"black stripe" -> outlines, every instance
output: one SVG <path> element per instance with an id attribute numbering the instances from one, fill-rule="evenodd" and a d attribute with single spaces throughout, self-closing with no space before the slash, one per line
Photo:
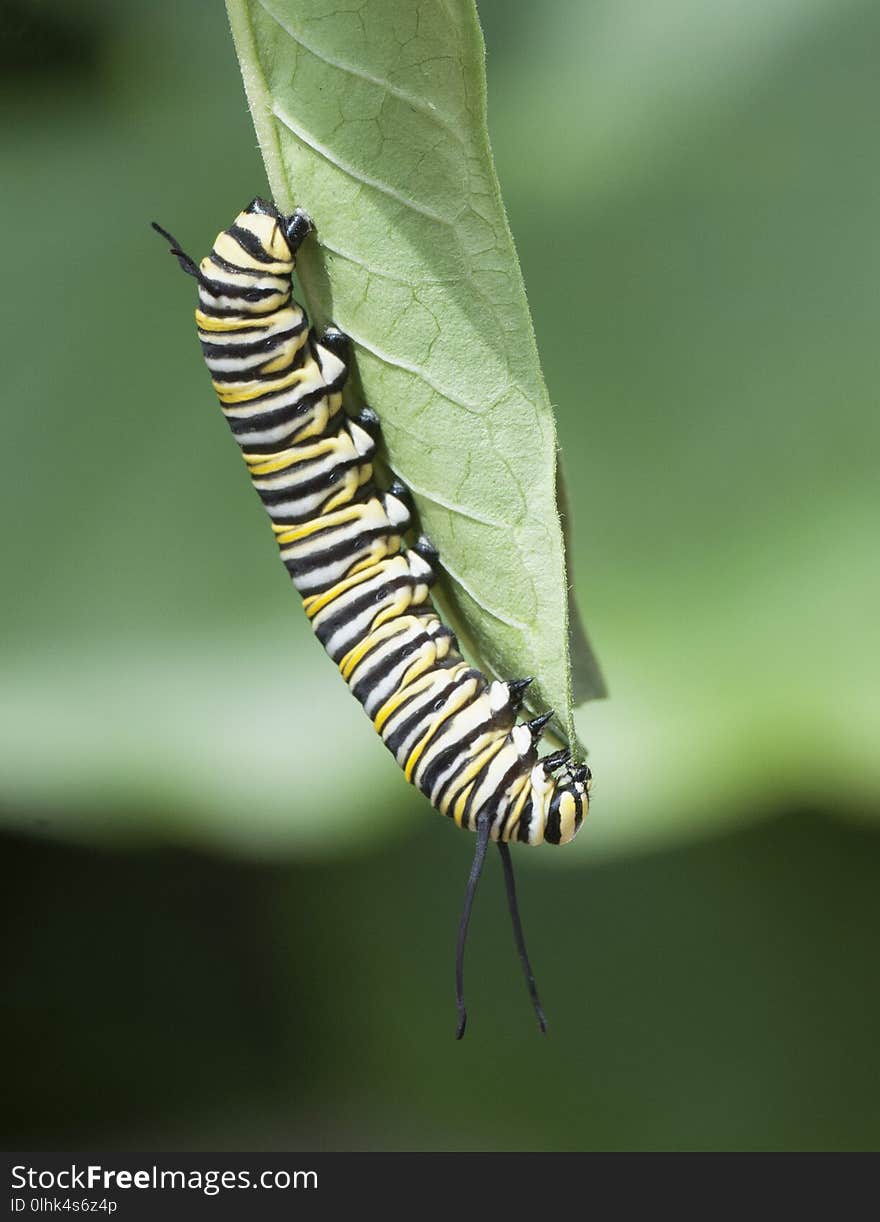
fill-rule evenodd
<path id="1" fill-rule="evenodd" d="M 209 257 L 210 261 L 218 265 L 220 269 L 233 274 L 239 274 L 256 278 L 268 275 L 272 275 L 280 279 L 290 278 L 290 274 L 281 272 L 268 272 L 264 269 L 244 267 L 234 263 L 220 255 L 214 248 Z M 281 260 L 272 260 L 276 264 L 285 261 Z"/>
<path id="2" fill-rule="evenodd" d="M 294 349 L 283 368 L 266 371 L 265 366 L 277 360 L 283 342 L 274 334 L 261 341 L 266 348 L 257 361 L 245 362 L 234 370 L 215 370 L 212 359 L 206 358 L 213 380 L 222 384 L 239 384 L 241 388 L 247 388 L 249 384 L 265 383 L 269 387 L 289 376 L 292 372 L 302 370 L 305 365 L 307 355 L 308 341 L 302 343 Z M 295 387 L 288 386 L 280 389 L 267 391 L 266 395 L 284 396 L 295 392 Z M 263 395 L 247 402 L 255 402 L 267 396 Z M 299 332 L 294 329 L 291 333 L 295 337 Z"/>
<path id="3" fill-rule="evenodd" d="M 560 799 L 562 795 L 558 789 L 551 801 L 548 815 L 544 831 L 544 839 L 547 843 L 558 845 L 560 841 L 561 833 Z"/>
<path id="4" fill-rule="evenodd" d="M 291 406 L 299 410 L 315 402 L 325 395 L 330 395 L 340 392 L 345 382 L 346 373 L 344 371 L 335 381 L 322 383 L 313 390 L 307 392 L 292 404 L 283 405 L 274 410 L 279 411 L 290 410 Z M 246 406 L 250 407 L 262 403 L 271 404 L 271 400 L 295 393 L 297 386 L 289 386 L 274 390 L 269 390 L 247 401 Z M 233 408 L 243 405 L 237 404 L 224 405 Z M 266 413 L 271 413 L 272 409 L 269 405 Z"/>
<path id="5" fill-rule="evenodd" d="M 253 303 L 267 300 L 273 297 L 284 297 L 290 295 L 290 287 L 283 284 L 280 288 L 271 287 L 265 288 L 243 288 L 230 282 L 212 280 L 201 274 L 199 284 L 211 296 L 216 298 L 223 297 Z"/>
<path id="6" fill-rule="evenodd" d="M 294 461 L 288 466 L 268 475 L 254 476 L 252 478 L 272 481 L 273 487 L 263 490 L 258 490 L 265 503 L 275 503 L 299 494 L 301 491 L 310 492 L 318 491 L 321 483 L 333 486 L 339 482 L 339 473 L 360 465 L 369 465 L 369 460 L 356 455 L 352 457 L 341 457 L 330 452 L 320 457 L 298 462 Z M 304 474 L 331 459 L 335 459 L 333 465 L 311 477 L 283 486 L 279 483 L 275 486 L 276 481 L 295 473 Z M 337 440 L 346 430 L 340 430 L 332 440 Z"/>
<path id="7" fill-rule="evenodd" d="M 307 328 L 307 321 L 304 315 L 301 323 L 297 326 L 265 336 L 261 336 L 253 342 L 247 343 L 222 344 L 201 340 L 202 351 L 206 360 L 228 358 L 242 358 L 265 353 L 267 361 L 274 351 L 301 334 Z M 245 331 L 250 332 L 255 328 L 248 327 Z"/>
<path id="8" fill-rule="evenodd" d="M 359 695 L 359 689 L 365 686 L 375 688 L 388 677 L 401 662 L 424 645 L 453 634 L 441 624 L 439 630 L 423 631 L 401 645 L 398 649 L 391 652 L 377 664 L 374 664 L 352 689 L 357 699 L 365 704 L 371 692 L 367 691 Z M 452 664 L 457 664 L 462 660 L 459 656 L 447 654 L 446 658 L 441 660 L 444 668 L 448 668 L 451 659 Z M 370 652 L 359 662 L 359 666 L 369 662 Z M 442 663 L 436 661 L 430 669 L 438 669 Z M 386 642 L 377 642 L 377 649 Z"/>
<path id="9" fill-rule="evenodd" d="M 370 668 L 369 661 L 371 651 L 363 658 L 356 669 L 366 666 L 366 672 L 351 689 L 352 693 L 361 704 L 365 704 L 375 689 L 392 674 L 396 667 L 402 664 L 421 649 L 430 639 L 430 633 L 421 632 L 389 652 L 390 653 Z M 388 641 L 378 641 L 375 648 L 380 649 Z M 394 692 L 390 692 L 388 698 L 390 699 Z M 406 631 L 400 635 L 406 635 Z"/>
<path id="10" fill-rule="evenodd" d="M 296 501 L 325 492 L 329 496 L 339 491 L 340 475 L 345 472 L 357 467 L 369 465 L 368 461 L 356 457 L 351 459 L 339 460 L 333 468 L 299 484 L 277 489 L 256 489 L 263 503 L 267 507 L 284 503 L 286 501 Z M 303 523 L 320 514 L 320 510 L 311 509 L 300 513 L 292 512 L 289 519 L 290 525 Z M 280 523 L 282 518 L 274 518 Z"/>
<path id="11" fill-rule="evenodd" d="M 509 789 L 515 780 L 526 772 L 530 772 L 535 760 L 526 765 L 525 761 L 529 759 L 528 752 L 526 756 L 518 757 L 504 775 L 495 792 L 495 808 L 497 812 L 502 797 L 508 796 L 508 808 L 505 813 L 503 822 L 499 830 L 499 835 L 502 835 L 512 815 L 512 808 L 510 801 Z M 534 751 L 535 758 L 538 753 Z M 493 813 L 493 823 L 495 817 Z"/>
<path id="12" fill-rule="evenodd" d="M 288 497 L 295 494 L 299 488 L 313 482 L 316 478 L 282 485 L 280 481 L 288 479 L 292 475 L 300 474 L 333 457 L 333 450 L 317 458 L 297 459 L 296 454 L 324 440 L 338 443 L 340 438 L 346 433 L 344 426 L 329 436 L 323 433 L 321 438 L 314 441 L 310 438 L 300 446 L 289 447 L 275 452 L 278 457 L 284 456 L 285 465 L 272 472 L 266 473 L 248 472 L 256 485 L 257 480 L 268 481 L 271 485 L 269 489 L 258 491 L 262 498 L 265 493 L 275 493 L 273 500 L 284 499 L 285 493 Z M 328 481 L 337 467 L 331 466 L 323 475 Z M 350 464 L 360 462 L 359 458 L 353 459 L 338 459 L 339 465 L 344 462 Z"/>
<path id="13" fill-rule="evenodd" d="M 482 678 L 478 672 L 468 669 L 455 681 L 444 689 L 444 692 L 426 707 L 422 706 L 405 719 L 386 741 L 386 745 L 395 756 L 401 747 L 421 720 L 426 720 L 425 731 L 434 718 L 441 713 L 447 702 L 460 687 L 474 677 Z M 438 663 L 429 674 L 434 674 L 440 670 L 449 669 L 459 664 L 460 660 L 447 658 Z M 419 691 L 409 698 L 397 709 L 390 720 L 397 717 L 401 711 L 406 709 L 407 705 L 423 696 L 424 692 Z M 456 713 L 468 707 L 465 703 Z M 457 714 L 451 714 L 452 719 Z"/>
<path id="14" fill-rule="evenodd" d="M 283 438 L 265 442 L 258 442 L 245 437 L 239 441 L 239 445 L 250 455 L 270 458 L 279 453 L 281 449 L 288 449 L 295 445 L 301 433 L 313 422 L 307 417 L 295 425 L 292 420 L 286 434 Z M 343 412 L 341 404 L 329 414 L 327 427 L 335 426 L 338 418 Z M 327 435 L 326 430 L 321 433 L 309 438 L 309 442 L 318 440 Z M 237 435 L 245 432 L 243 428 L 238 430 L 232 429 L 233 433 Z M 226 423 L 231 423 L 228 417 Z M 370 487 L 369 483 L 364 488 Z"/>
<path id="15" fill-rule="evenodd" d="M 264 245 L 252 232 L 241 227 L 234 223 L 224 232 L 229 236 L 244 250 L 258 262 L 273 264 L 279 261 L 267 251 Z"/>
<path id="16" fill-rule="evenodd" d="M 339 392 L 320 387 L 314 391 L 308 392 L 292 403 L 285 404 L 274 409 L 270 408 L 247 417 L 235 417 L 225 416 L 234 436 L 259 433 L 287 426 L 291 428 L 299 421 L 297 433 L 310 424 L 309 420 L 301 420 L 320 399 Z M 246 444 L 256 453 L 278 453 L 279 439 L 274 441 Z M 290 387 L 275 393 L 274 398 L 279 398 L 286 393 L 290 393 Z M 290 436 L 284 448 L 289 448 L 295 437 Z M 331 419 L 341 410 L 341 406 L 329 414 Z M 243 405 L 236 404 L 222 405 L 234 408 Z M 248 401 L 247 406 L 254 402 Z"/>
<path id="17" fill-rule="evenodd" d="M 534 806 L 531 794 L 530 792 L 525 801 L 517 828 L 515 839 L 520 842 L 528 842 L 530 834 L 532 821 L 534 813 Z"/>
<path id="18" fill-rule="evenodd" d="M 272 324 L 273 318 L 271 314 L 261 317 L 257 326 L 253 325 L 253 316 L 240 314 L 236 311 L 227 311 L 226 314 L 233 313 L 240 321 L 241 325 L 237 328 L 227 329 L 222 333 L 228 335 L 252 335 L 272 339 L 272 336 L 264 337 L 264 333 L 269 329 Z M 211 340 L 206 340 L 202 336 L 219 334 L 199 325 L 197 329 L 201 345 L 210 347 L 215 346 L 219 348 L 224 347 L 219 344 L 214 345 Z M 202 313 L 209 313 L 203 309 Z"/>
<path id="19" fill-rule="evenodd" d="M 461 819 L 461 827 L 470 829 L 470 817 L 474 799 L 479 789 L 498 753 L 496 750 L 482 766 L 469 786 L 470 790 Z M 499 750 L 504 750 L 502 746 Z"/>
<path id="20" fill-rule="evenodd" d="M 296 359 L 301 355 L 302 349 L 291 355 L 290 361 L 284 368 L 265 371 L 264 366 L 269 364 L 276 358 L 273 352 L 264 355 L 258 360 L 235 369 L 225 370 L 214 369 L 209 359 L 208 364 L 213 383 L 236 385 L 244 388 L 253 383 L 270 383 L 275 382 L 291 373 L 294 369 L 301 368 L 302 362 Z M 287 387 L 284 392 L 289 392 L 291 388 Z"/>
<path id="21" fill-rule="evenodd" d="M 292 576 L 305 576 L 316 570 L 329 565 L 336 565 L 351 554 L 353 564 L 360 551 L 366 550 L 369 544 L 379 538 L 390 534 L 385 527 L 374 527 L 360 532 L 349 539 L 345 539 L 320 551 L 312 552 L 303 557 L 286 558 L 284 562 Z M 337 525 L 325 527 L 326 532 L 346 529 Z M 318 530 L 309 536 L 309 541 L 319 538 L 323 532 Z M 349 529 L 355 524 L 351 522 Z"/>
<path id="22" fill-rule="evenodd" d="M 577 833 L 584 819 L 584 808 L 586 795 L 579 795 L 575 794 L 576 808 L 574 827 L 574 832 Z"/>
<path id="23" fill-rule="evenodd" d="M 258 311 L 248 311 L 223 307 L 224 308 L 209 305 L 200 299 L 198 307 L 201 313 L 210 318 L 225 319 L 238 319 L 243 322 L 251 319 Z M 271 321 L 271 314 L 278 311 L 274 308 L 264 313 L 267 323 Z"/>
<path id="24" fill-rule="evenodd" d="M 376 615 L 382 609 L 382 605 L 392 593 L 407 586 L 414 587 L 417 583 L 415 578 L 408 574 L 402 574 L 397 577 L 390 578 L 383 582 L 375 589 L 361 596 L 331 615 L 321 624 L 315 628 L 316 635 L 325 646 L 330 637 L 347 623 L 356 619 L 373 604 L 376 609 Z M 353 591 L 347 591 L 340 597 L 344 600 Z M 346 651 L 354 646 L 354 642 L 346 644 Z M 367 627 L 365 635 L 369 632 Z"/>
<path id="25" fill-rule="evenodd" d="M 273 343 L 275 338 L 273 334 L 265 335 L 272 324 L 272 316 L 268 315 L 256 326 L 252 326 L 252 317 L 248 315 L 248 325 L 244 326 L 245 318 L 241 316 L 242 326 L 223 332 L 228 335 L 257 336 L 253 341 L 245 343 L 224 345 L 202 336 L 218 334 L 200 327 L 198 329 L 199 339 L 206 361 L 211 356 L 222 356 L 229 350 L 236 356 L 238 348 L 242 350 L 242 355 L 246 354 L 246 350 Z"/>
<path id="26" fill-rule="evenodd" d="M 271 478 L 264 475 L 251 475 L 255 490 L 265 506 L 278 505 L 287 500 L 295 501 L 304 496 L 312 496 L 321 490 L 321 486 L 326 485 L 330 491 L 335 491 L 339 481 L 335 473 L 355 467 L 372 467 L 369 458 L 341 458 L 330 470 L 300 484 L 291 484 L 284 488 L 258 489 L 254 482 L 260 479 Z M 375 499 L 375 485 L 371 478 L 357 486 L 346 506 L 365 505 Z M 371 539 L 379 535 L 392 533 L 384 527 L 371 527 L 368 533 Z M 324 516 L 318 509 L 304 517 L 296 519 L 297 523 Z M 308 539 L 319 539 L 324 530 L 316 530 Z M 347 528 L 329 523 L 327 530 L 343 530 Z M 283 468 L 277 474 L 286 474 L 297 466 L 294 462 L 290 468 Z M 311 467 L 313 463 L 303 463 L 303 467 Z M 308 445 L 313 444 L 309 436 Z"/>
<path id="27" fill-rule="evenodd" d="M 450 775 L 437 796 L 437 808 L 441 805 L 443 795 L 459 776 L 462 769 L 471 761 L 467 753 L 469 748 L 482 736 L 492 729 L 491 720 L 486 720 L 462 736 L 455 742 L 444 748 L 432 762 L 418 783 L 420 790 L 430 798 L 431 793 L 439 778 L 454 761 L 459 753 L 462 757 L 458 766 Z"/>

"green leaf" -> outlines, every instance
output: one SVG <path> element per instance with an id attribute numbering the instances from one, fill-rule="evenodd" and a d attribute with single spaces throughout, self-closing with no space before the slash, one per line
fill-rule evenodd
<path id="1" fill-rule="evenodd" d="M 588 639 L 575 597 L 573 585 L 568 586 L 568 617 L 569 649 L 571 661 L 571 687 L 573 704 L 577 706 L 589 700 L 606 697 L 608 693 L 599 665 Z M 562 524 L 565 553 L 566 569 L 570 571 L 572 548 L 572 519 L 561 454 L 557 453 L 557 502 Z"/>
<path id="2" fill-rule="evenodd" d="M 474 660 L 488 673 L 505 677 L 533 675 L 532 707 L 557 710 L 556 732 L 574 743 L 569 646 L 568 576 L 556 492 L 556 428 L 539 361 L 522 279 L 499 191 L 487 134 L 483 40 L 472 0 L 376 0 L 355 10 L 326 0 L 228 0 L 228 10 L 255 127 L 275 200 L 284 210 L 303 205 L 317 224 L 317 240 L 302 250 L 298 270 L 306 305 L 316 326 L 332 320 L 353 338 L 360 393 L 380 414 L 388 465 L 413 491 L 422 527 L 441 552 L 438 602 Z M 585 642 L 581 645 L 588 695 L 600 694 L 601 680 Z"/>

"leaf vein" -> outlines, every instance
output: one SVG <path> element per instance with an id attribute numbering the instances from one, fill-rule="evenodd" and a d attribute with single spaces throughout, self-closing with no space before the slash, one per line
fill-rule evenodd
<path id="1" fill-rule="evenodd" d="M 387 183 L 365 174 L 341 158 L 324 145 L 282 111 L 276 102 L 273 106 L 272 113 L 279 122 L 296 137 L 325 160 L 353 179 L 396 200 L 411 210 L 452 229 L 454 222 L 424 205 L 418 203 Z"/>
<path id="2" fill-rule="evenodd" d="M 412 280 L 389 271 L 368 262 L 321 237 L 318 244 L 333 255 L 353 265 L 361 268 L 369 274 L 413 289 L 417 289 L 427 285 L 441 285 L 458 283 L 461 278 L 456 276 L 442 277 L 420 277 L 416 280 Z"/>
<path id="3" fill-rule="evenodd" d="M 258 4 L 275 23 L 295 42 L 310 54 L 332 68 L 366 81 L 370 83 L 435 121 L 452 135 L 458 144 L 464 146 L 464 141 L 460 133 L 449 119 L 431 103 L 393 84 L 389 80 L 375 75 L 340 59 L 335 59 L 306 40 L 301 33 L 295 31 L 277 14 L 266 0 L 257 0 Z"/>
<path id="4" fill-rule="evenodd" d="M 528 626 L 512 617 L 489 605 L 483 596 L 478 595 L 458 574 L 447 565 L 441 556 L 439 563 L 450 579 L 460 586 L 477 605 L 488 614 L 498 621 L 523 633 L 528 633 Z"/>
<path id="5" fill-rule="evenodd" d="M 456 395 L 433 380 L 421 366 L 400 359 L 383 352 L 339 321 L 341 325 L 351 340 L 384 364 L 411 374 L 421 380 L 445 400 L 454 404 L 470 414 L 484 416 L 485 408 L 470 402 Z M 485 406 L 492 407 L 492 403 Z"/>
<path id="6" fill-rule="evenodd" d="M 429 491 L 415 482 L 389 462 L 389 467 L 396 476 L 401 479 L 412 492 L 423 499 L 428 500 L 442 508 L 458 516 L 464 517 L 483 525 L 499 529 L 508 528 L 508 523 L 479 514 L 447 499 L 437 493 Z"/>

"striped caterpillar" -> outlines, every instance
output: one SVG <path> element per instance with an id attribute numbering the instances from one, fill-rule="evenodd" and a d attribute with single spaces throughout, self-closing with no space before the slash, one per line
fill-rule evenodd
<path id="1" fill-rule="evenodd" d="M 522 723 L 516 720 L 529 680 L 491 681 L 462 658 L 454 633 L 442 623 L 429 597 L 438 553 L 424 536 L 405 546 L 412 508 L 407 489 L 397 480 L 382 492 L 374 482 L 372 461 L 379 435 L 379 417 L 368 407 L 352 418 L 343 410 L 342 391 L 347 375 L 348 339 L 332 325 L 317 339 L 302 308 L 291 297 L 296 252 L 314 227 L 302 209 L 285 218 L 273 205 L 257 198 L 217 238 L 210 254 L 197 266 L 169 233 L 154 223 L 183 269 L 199 282 L 196 321 L 204 357 L 224 414 L 241 451 L 254 486 L 269 515 L 279 549 L 315 633 L 411 783 L 458 826 L 476 832 L 477 843 L 460 922 L 456 958 L 457 1038 L 464 1034 L 463 954 L 472 905 L 490 838 L 498 842 L 517 947 L 541 1030 L 547 1030 L 522 934 L 508 842 L 564 844 L 573 838 L 587 812 L 591 774 L 586 764 L 573 765 L 566 749 L 538 759 L 538 743 L 551 712 Z"/>

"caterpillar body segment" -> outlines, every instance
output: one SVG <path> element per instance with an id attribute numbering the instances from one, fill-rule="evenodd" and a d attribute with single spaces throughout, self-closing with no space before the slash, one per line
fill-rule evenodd
<path id="1" fill-rule="evenodd" d="M 285 218 L 270 203 L 257 199 L 241 212 L 198 266 L 163 229 L 181 268 L 198 280 L 197 328 L 202 350 L 224 415 L 240 448 L 252 483 L 268 514 L 282 560 L 300 595 L 312 628 L 407 777 L 441 813 L 478 835 L 478 858 L 483 841 L 564 844 L 575 836 L 588 810 L 590 772 L 564 752 L 538 758 L 538 744 L 547 716 L 522 723 L 517 718 L 527 680 L 491 681 L 464 661 L 453 633 L 442 623 L 430 597 L 438 554 L 427 539 L 404 542 L 411 525 L 407 490 L 396 481 L 385 490 L 375 484 L 373 465 L 380 421 L 369 407 L 353 418 L 343 410 L 342 391 L 347 377 L 348 341 L 336 327 L 316 336 L 290 288 L 297 250 L 312 226 L 301 210 Z M 507 852 L 504 867 L 518 947 L 525 956 Z M 468 916 L 476 884 L 472 877 L 465 909 Z M 463 1033 L 463 1004 L 459 993 L 459 1034 Z"/>

